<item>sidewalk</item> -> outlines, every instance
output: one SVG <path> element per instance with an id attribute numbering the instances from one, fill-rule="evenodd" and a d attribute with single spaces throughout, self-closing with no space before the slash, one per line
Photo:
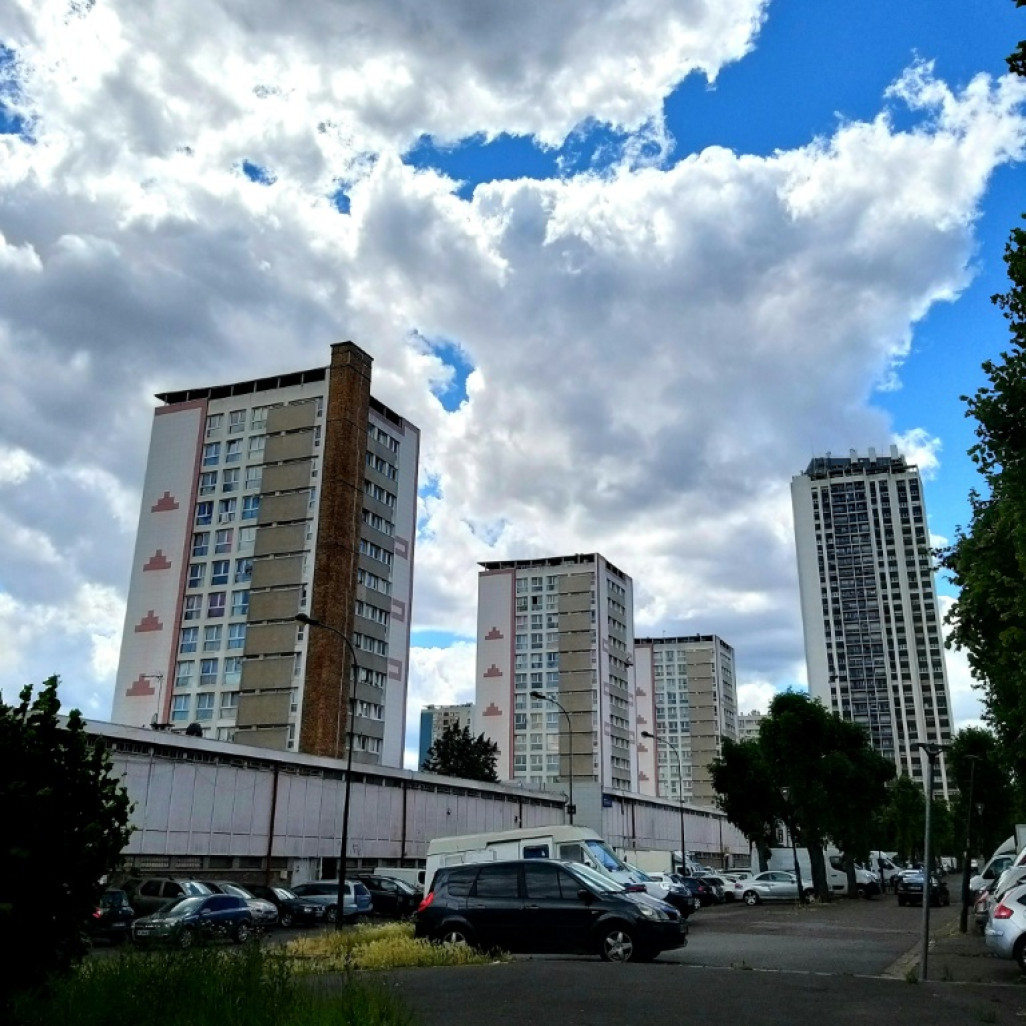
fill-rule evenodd
<path id="1" fill-rule="evenodd" d="M 940 925 L 936 930 L 932 930 L 927 968 L 929 982 L 1001 984 L 1026 988 L 1026 978 L 1015 960 L 995 957 L 986 948 L 983 935 L 973 926 L 971 914 L 969 928 L 966 934 L 959 933 L 957 920 Z M 884 976 L 902 979 L 917 976 L 922 946 L 917 944 L 896 961 L 885 971 Z"/>

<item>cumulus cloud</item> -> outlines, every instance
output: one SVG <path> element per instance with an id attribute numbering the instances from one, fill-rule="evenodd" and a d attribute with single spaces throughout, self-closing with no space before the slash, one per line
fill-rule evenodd
<path id="1" fill-rule="evenodd" d="M 236 380 L 326 363 L 328 342 L 350 337 L 375 356 L 375 393 L 423 429 L 423 479 L 414 616 L 417 627 L 473 634 L 478 560 L 599 550 L 635 579 L 638 633 L 718 632 L 735 646 L 746 701 L 763 703 L 770 689 L 800 683 L 804 674 L 787 482 L 817 452 L 888 444 L 894 432 L 873 396 L 898 384 L 915 325 L 934 304 L 956 297 L 969 281 L 974 219 L 993 170 L 1023 153 L 1022 82 L 978 77 L 956 91 L 918 63 L 880 101 L 912 109 L 915 125 L 898 130 L 888 109 L 794 149 L 757 157 L 712 147 L 671 162 L 661 112 L 666 95 L 690 73 L 711 79 L 755 46 L 765 0 L 621 0 L 595 12 L 551 3 L 377 3 L 288 5 L 211 0 L 203 5 L 22 3 L 0 11 L 0 36 L 12 50 L 17 89 L 3 95 L 25 131 L 0 136 L 0 262 L 6 286 L 0 308 L 0 589 L 5 685 L 61 661 L 76 668 L 85 702 L 107 707 L 154 392 Z M 425 134 L 440 143 L 521 133 L 549 147 L 597 123 L 627 135 L 622 159 L 602 169 L 551 179 L 494 180 L 465 195 L 444 174 L 412 168 L 403 156 Z M 413 650 L 410 705 L 471 697 L 472 652 L 462 646 Z M 451 373 L 425 339 L 448 339 L 471 364 L 464 403 L 448 412 L 435 396 Z M 937 463 L 939 442 L 916 430 L 901 438 L 925 469 Z M 344 190 L 348 214 L 331 200 Z"/>

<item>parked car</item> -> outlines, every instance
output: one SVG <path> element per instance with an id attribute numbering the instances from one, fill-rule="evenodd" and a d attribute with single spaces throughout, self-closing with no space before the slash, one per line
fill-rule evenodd
<path id="1" fill-rule="evenodd" d="M 187 948 L 198 942 L 226 939 L 242 944 L 250 937 L 252 926 L 252 915 L 245 900 L 233 895 L 209 894 L 183 898 L 150 915 L 136 919 L 132 929 L 132 939 L 138 945 L 165 944 Z"/>
<path id="2" fill-rule="evenodd" d="M 313 925 L 324 920 L 328 902 L 316 900 L 325 896 L 310 896 L 302 898 L 286 887 L 275 885 L 254 884 L 248 887 L 255 896 L 271 902 L 276 907 L 278 915 L 278 925 L 286 929 L 295 925 Z"/>
<path id="3" fill-rule="evenodd" d="M 234 882 L 205 880 L 202 882 L 215 893 L 228 894 L 242 898 L 248 905 L 252 914 L 254 926 L 259 929 L 266 929 L 275 926 L 278 920 L 278 909 L 272 902 L 254 895 L 250 889 Z"/>
<path id="4" fill-rule="evenodd" d="M 355 918 L 368 915 L 373 911 L 373 904 L 370 893 L 362 883 L 347 879 L 345 883 L 343 914 L 344 918 Z M 338 880 L 322 880 L 296 884 L 293 889 L 298 896 L 303 897 L 321 895 L 336 899 L 326 907 L 325 918 L 328 922 L 336 922 L 339 885 Z"/>
<path id="5" fill-rule="evenodd" d="M 687 887 L 676 882 L 671 874 L 655 872 L 646 874 L 647 878 L 657 887 L 646 887 L 646 892 L 675 907 L 684 919 L 688 918 L 701 907 L 699 900 Z"/>
<path id="6" fill-rule="evenodd" d="M 677 881 L 683 886 L 687 888 L 703 907 L 721 903 L 723 899 L 717 892 L 715 886 L 707 881 L 707 877 L 679 876 Z"/>
<path id="7" fill-rule="evenodd" d="M 1026 884 L 1026 866 L 1011 866 L 1003 872 L 996 882 L 993 882 L 991 888 L 981 890 L 976 897 L 973 909 L 975 923 L 980 932 L 984 931 L 992 910 L 1008 891 L 1022 884 Z"/>
<path id="8" fill-rule="evenodd" d="M 795 874 L 777 870 L 758 873 L 736 882 L 734 888 L 735 899 L 743 901 L 750 906 L 765 901 L 784 900 L 795 901 L 798 897 L 798 886 Z M 812 887 L 802 884 L 805 897 L 811 897 L 814 892 Z"/>
<path id="9" fill-rule="evenodd" d="M 1017 961 L 1021 970 L 1026 974 L 1026 884 L 1019 884 L 1006 892 L 992 909 L 984 931 L 985 943 L 988 949 L 1000 957 L 1013 958 Z"/>
<path id="10" fill-rule="evenodd" d="M 415 914 L 415 936 L 451 943 L 462 942 L 486 949 L 497 948 L 514 952 L 599 954 L 604 960 L 625 962 L 651 959 L 662 951 L 687 944 L 687 925 L 675 909 L 643 892 L 629 892 L 616 882 L 576 863 L 547 859 L 532 859 L 501 862 L 473 863 L 440 868 L 433 877 L 430 890 Z"/>
<path id="11" fill-rule="evenodd" d="M 205 896 L 213 893 L 210 888 L 197 880 L 170 877 L 134 878 L 128 879 L 122 886 L 128 896 L 136 915 L 146 915 L 156 911 L 171 901 L 191 896 Z"/>
<path id="12" fill-rule="evenodd" d="M 103 939 L 112 944 L 119 944 L 131 937 L 131 925 L 135 915 L 134 908 L 130 905 L 127 893 L 120 889 L 109 889 L 104 891 L 86 925 L 86 932 L 91 939 Z"/>
<path id="13" fill-rule="evenodd" d="M 703 875 L 699 880 L 712 888 L 716 897 L 716 903 L 724 903 L 727 899 L 727 892 L 729 889 L 730 895 L 730 900 L 734 900 L 733 889 L 734 881 L 729 882 L 723 877 L 715 874 Z"/>
<path id="14" fill-rule="evenodd" d="M 422 897 L 409 883 L 379 874 L 359 874 L 356 880 L 368 890 L 371 897 L 373 912 L 377 915 L 398 918 L 404 918 L 415 912 Z"/>
<path id="15" fill-rule="evenodd" d="M 897 892 L 897 901 L 900 906 L 915 904 L 922 905 L 925 876 L 922 869 L 907 871 L 902 874 L 899 880 Z M 950 904 L 950 894 L 947 884 L 943 878 L 935 874 L 930 875 L 930 903 L 939 906 L 946 906 Z"/>

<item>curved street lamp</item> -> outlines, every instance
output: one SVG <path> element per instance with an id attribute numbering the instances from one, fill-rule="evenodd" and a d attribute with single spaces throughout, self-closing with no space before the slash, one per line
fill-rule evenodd
<path id="1" fill-rule="evenodd" d="M 557 706 L 567 719 L 569 748 L 569 763 L 568 786 L 569 791 L 568 812 L 569 824 L 573 826 L 575 809 L 573 794 L 574 759 L 572 723 L 569 714 L 562 704 L 552 697 L 535 690 L 529 693 L 531 698 L 547 701 Z"/>
<path id="2" fill-rule="evenodd" d="M 299 613 L 294 617 L 295 621 L 308 626 L 324 629 L 334 634 L 343 641 L 349 652 L 352 662 L 351 682 L 348 696 L 349 722 L 340 849 L 338 902 L 335 927 L 340 930 L 343 926 L 345 902 L 345 881 L 347 869 L 347 857 L 352 766 L 355 728 L 355 691 L 356 671 L 359 667 L 355 649 L 350 640 L 338 629 L 303 613 Z"/>
<path id="3" fill-rule="evenodd" d="M 667 737 L 662 739 L 676 754 L 678 769 L 679 793 L 680 836 L 681 852 L 681 875 L 687 875 L 686 864 L 685 825 L 684 797 L 682 763 L 681 754 L 677 745 Z M 640 736 L 658 742 L 660 740 L 652 732 L 643 730 Z"/>

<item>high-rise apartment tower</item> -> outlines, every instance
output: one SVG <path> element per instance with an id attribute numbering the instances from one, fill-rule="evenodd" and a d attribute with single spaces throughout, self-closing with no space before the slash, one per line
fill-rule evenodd
<path id="1" fill-rule="evenodd" d="M 678 637 L 636 639 L 634 646 L 634 673 L 638 732 L 650 731 L 655 739 L 638 739 L 639 790 L 643 793 L 679 799 L 702 805 L 714 805 L 716 794 L 711 782 L 710 763 L 721 753 L 723 737 L 736 741 L 739 736 L 733 647 L 714 635 L 694 635 Z"/>
<path id="2" fill-rule="evenodd" d="M 155 409 L 112 717 L 116 723 L 184 727 L 193 723 L 212 737 L 336 757 L 346 749 L 350 653 L 342 638 L 350 639 L 357 657 L 353 729 L 356 761 L 403 765 L 419 441 L 418 429 L 370 395 L 371 357 L 349 342 L 332 346 L 330 366 L 261 379 L 161 394 L 163 405 Z M 293 619 L 302 611 L 338 631 L 302 627 Z"/>
<path id="3" fill-rule="evenodd" d="M 804 473 L 792 478 L 792 493 L 801 603 L 810 693 L 845 718 L 865 726 L 874 749 L 895 762 L 898 772 L 924 783 L 925 764 L 917 743 L 947 743 L 951 736 L 950 701 L 946 679 L 943 641 L 920 472 L 892 447 L 886 457 L 869 448 L 868 455 L 814 457 Z M 947 796 L 948 780 L 942 757 L 934 789 Z"/>
<path id="4" fill-rule="evenodd" d="M 536 785 L 567 784 L 572 767 L 574 781 L 596 781 L 606 787 L 636 791 L 633 701 L 628 675 L 633 646 L 633 603 L 631 579 L 597 553 L 537 559 L 483 563 L 479 579 L 476 686 L 477 728 L 498 745 L 497 771 L 501 780 L 524 780 Z M 531 697 L 532 690 L 548 696 L 566 711 L 566 715 L 551 701 Z"/>

